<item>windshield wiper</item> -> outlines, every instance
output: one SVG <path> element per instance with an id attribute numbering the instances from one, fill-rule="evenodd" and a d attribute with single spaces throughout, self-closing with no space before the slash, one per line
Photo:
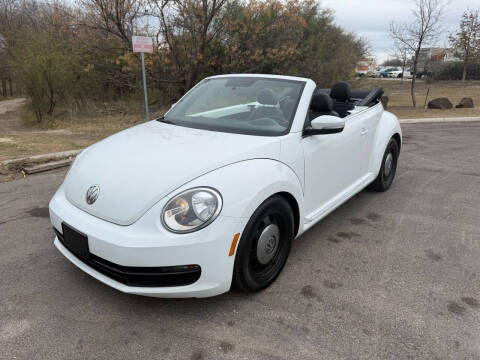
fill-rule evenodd
<path id="1" fill-rule="evenodd" d="M 156 119 L 157 121 L 169 124 L 174 124 L 164 116 L 162 116 Z"/>

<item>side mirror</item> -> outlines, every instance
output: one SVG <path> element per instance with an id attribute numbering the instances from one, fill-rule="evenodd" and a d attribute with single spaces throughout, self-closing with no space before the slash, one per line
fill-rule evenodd
<path id="1" fill-rule="evenodd" d="M 345 120 L 339 117 L 328 115 L 324 115 L 319 117 L 318 117 L 311 121 L 311 127 L 304 130 L 304 134 L 307 135 L 333 134 L 342 132 L 345 126 Z"/>

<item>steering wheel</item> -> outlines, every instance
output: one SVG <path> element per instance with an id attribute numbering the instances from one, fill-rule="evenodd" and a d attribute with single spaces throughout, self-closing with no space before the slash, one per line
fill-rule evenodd
<path id="1" fill-rule="evenodd" d="M 283 102 L 289 99 L 293 100 L 293 97 L 290 95 L 286 95 L 284 96 L 281 98 L 280 98 L 278 102 L 281 104 Z"/>

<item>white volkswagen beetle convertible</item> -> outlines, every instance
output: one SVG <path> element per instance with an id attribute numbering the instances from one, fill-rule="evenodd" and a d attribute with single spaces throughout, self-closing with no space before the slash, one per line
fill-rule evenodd
<path id="1" fill-rule="evenodd" d="M 157 297 L 206 297 L 226 292 L 233 287 L 249 292 L 261 290 L 273 282 L 287 261 L 292 241 L 348 199 L 366 187 L 379 191 L 387 190 L 393 181 L 401 145 L 401 130 L 397 118 L 384 110 L 379 100 L 383 90 L 351 91 L 348 83 L 342 82 L 329 89 L 319 89 L 311 79 L 283 76 L 253 75 L 224 75 L 206 78 L 194 87 L 161 118 L 130 128 L 91 146 L 78 155 L 64 181 L 50 203 L 51 221 L 56 232 L 55 245 L 62 254 L 81 269 L 102 282 L 123 292 Z"/>

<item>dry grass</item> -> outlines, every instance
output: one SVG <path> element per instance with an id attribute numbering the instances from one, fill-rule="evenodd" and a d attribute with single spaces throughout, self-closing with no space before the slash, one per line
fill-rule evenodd
<path id="1" fill-rule="evenodd" d="M 53 122 L 48 125 L 38 125 L 28 118 L 28 114 L 19 109 L 0 115 L 0 122 L 8 120 L 9 127 L 0 128 L 0 161 L 14 158 L 83 148 L 121 130 L 143 122 L 143 111 L 139 108 L 134 109 L 126 102 L 121 108 L 100 109 L 92 107 L 92 111 L 88 114 L 72 116 L 66 113 L 56 117 Z M 355 88 L 362 88 L 383 87 L 390 100 L 388 110 L 403 118 L 451 117 L 480 116 L 480 81 L 470 81 L 465 84 L 458 82 L 440 82 L 428 84 L 424 81 L 418 81 L 416 93 L 419 107 L 415 108 L 411 107 L 410 90 L 410 81 L 374 79 L 360 79 L 351 85 Z M 426 92 L 430 88 L 429 100 L 438 97 L 448 97 L 455 106 L 463 97 L 472 97 L 477 108 L 471 109 L 427 110 L 423 108 Z M 163 114 L 165 109 L 153 109 L 153 116 Z"/>
<path id="2" fill-rule="evenodd" d="M 0 132 L 0 161 L 10 159 L 14 159 L 36 155 L 84 148 L 112 134 L 140 123 L 143 121 L 143 114 L 139 113 L 140 114 L 108 115 L 88 117 L 84 116 L 67 120 L 56 119 L 54 125 L 45 127 L 45 125 L 32 127 L 24 127 L 22 120 L 17 128 L 6 131 Z M 20 170 L 22 165 L 26 164 L 25 160 L 18 163 L 0 166 L 0 182 L 10 181 L 24 176 Z M 44 159 L 39 162 L 46 162 Z M 12 116 L 11 112 L 7 115 Z M 29 160 L 28 164 L 33 163 Z"/>
<path id="3" fill-rule="evenodd" d="M 23 109 L 16 110 L 0 116 L 0 122 L 8 118 L 11 126 L 0 131 L 0 161 L 9 159 L 83 148 L 119 131 L 140 123 L 144 120 L 142 110 L 120 111 L 109 111 L 106 115 L 104 111 L 93 111 L 89 114 L 71 116 L 65 113 L 47 124 L 37 124 L 32 119 L 32 115 Z M 164 109 L 154 109 L 152 117 L 163 114 Z M 12 117 L 16 119 L 12 124 Z"/>
<path id="4" fill-rule="evenodd" d="M 464 84 L 459 81 L 448 81 L 429 83 L 421 80 L 417 82 L 416 90 L 417 104 L 417 108 L 413 108 L 410 93 L 410 87 L 411 83 L 409 80 L 403 81 L 395 79 L 361 79 L 352 84 L 355 88 L 362 88 L 383 87 L 385 91 L 385 95 L 389 97 L 388 111 L 390 111 L 402 119 L 411 118 L 461 117 L 473 117 L 480 116 L 480 81 L 468 81 Z M 472 97 L 476 108 L 470 109 L 463 109 L 437 110 L 424 108 L 425 99 L 428 89 L 430 90 L 427 102 L 435 98 L 442 97 L 448 97 L 454 106 L 464 97 Z"/>
<path id="5" fill-rule="evenodd" d="M 8 159 L 40 154 L 70 150 L 83 148 L 121 130 L 132 126 L 142 121 L 141 117 L 130 116 L 126 117 L 120 117 L 108 116 L 110 117 L 96 118 L 92 121 L 79 124 L 71 123 L 68 124 L 60 123 L 52 130 L 36 130 L 30 129 L 26 131 L 16 131 L 10 134 L 5 134 L 0 143 L 0 161 Z"/>

